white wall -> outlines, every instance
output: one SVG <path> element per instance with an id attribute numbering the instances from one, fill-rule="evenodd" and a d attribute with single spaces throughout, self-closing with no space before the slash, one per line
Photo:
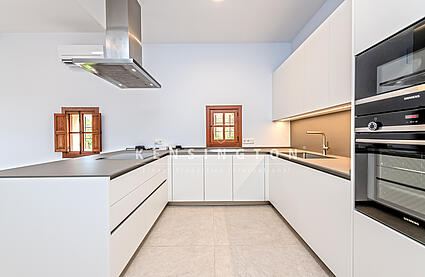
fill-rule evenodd
<path id="1" fill-rule="evenodd" d="M 272 72 L 290 53 L 291 44 L 218 44 L 186 45 L 144 45 L 144 64 L 151 74 L 161 82 L 163 88 L 159 90 L 144 90 L 128 91 L 118 89 L 95 76 L 84 71 L 69 68 L 58 61 L 57 46 L 63 44 L 103 44 L 103 34 L 77 34 L 73 33 L 55 34 L 0 34 L 0 50 L 2 61 L 0 72 L 1 85 L 0 118 L 0 169 L 59 159 L 60 153 L 54 153 L 53 114 L 60 111 L 61 106 L 99 106 L 103 117 L 103 151 L 111 151 L 138 144 L 151 145 L 156 138 L 162 138 L 168 143 L 190 146 L 205 146 L 205 104 L 243 104 L 243 137 L 256 138 L 256 145 L 282 146 L 289 145 L 289 127 L 282 123 L 271 123 Z"/>
<path id="2" fill-rule="evenodd" d="M 295 37 L 292 42 L 292 50 L 294 51 L 313 33 L 335 10 L 344 0 L 327 0 L 322 6 L 315 14 L 304 26 L 298 33 Z"/>

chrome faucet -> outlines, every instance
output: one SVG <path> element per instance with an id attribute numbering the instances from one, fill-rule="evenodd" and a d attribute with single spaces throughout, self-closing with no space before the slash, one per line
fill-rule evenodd
<path id="1" fill-rule="evenodd" d="M 329 149 L 328 142 L 325 133 L 321 131 L 306 131 L 306 134 L 317 135 L 322 135 L 322 154 L 325 155 L 327 154 L 327 150 Z"/>

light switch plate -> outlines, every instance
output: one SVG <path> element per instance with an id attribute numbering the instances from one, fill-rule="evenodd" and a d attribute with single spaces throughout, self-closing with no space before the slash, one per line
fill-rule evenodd
<path id="1" fill-rule="evenodd" d="M 157 139 L 154 141 L 155 145 L 162 145 L 163 144 L 163 140 L 161 139 Z"/>
<path id="2" fill-rule="evenodd" d="M 253 138 L 243 138 L 243 144 L 255 144 L 255 139 Z"/>

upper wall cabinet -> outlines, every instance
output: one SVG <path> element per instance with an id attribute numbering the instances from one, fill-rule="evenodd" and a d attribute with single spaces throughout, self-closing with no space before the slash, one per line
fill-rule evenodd
<path id="1" fill-rule="evenodd" d="M 411 0 L 407 1 L 391 0 L 354 0 L 354 7 L 355 44 L 355 54 L 358 54 L 371 47 L 381 41 L 419 20 L 425 16 L 425 0 Z"/>
<path id="2" fill-rule="evenodd" d="M 329 34 L 330 30 L 328 21 L 326 21 L 316 29 L 316 30 L 305 42 L 303 46 L 297 51 L 297 55 L 304 56 L 304 67 L 305 69 L 303 78 L 297 81 L 304 84 L 303 90 L 295 91 L 296 99 L 300 97 L 301 92 L 303 96 L 301 102 L 297 105 L 302 109 L 296 113 L 298 114 L 326 107 L 328 98 L 327 96 L 329 88 L 329 79 L 328 75 L 329 61 Z M 291 91 L 288 93 L 292 94 L 295 93 Z"/>
<path id="3" fill-rule="evenodd" d="M 333 106 L 349 102 L 351 101 L 351 90 L 352 68 L 352 61 L 353 57 L 352 52 L 352 15 L 351 2 L 346 0 L 332 15 L 329 19 L 329 31 L 330 35 L 329 52 L 329 93 L 328 106 Z"/>
<path id="4" fill-rule="evenodd" d="M 274 120 L 346 103 L 351 101 L 351 73 L 352 49 L 351 0 L 347 0 L 342 3 L 330 17 L 318 27 L 315 31 L 273 74 L 273 107 L 272 111 Z"/>

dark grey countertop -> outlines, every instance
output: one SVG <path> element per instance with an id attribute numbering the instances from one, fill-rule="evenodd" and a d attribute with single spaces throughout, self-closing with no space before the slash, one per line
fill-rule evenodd
<path id="1" fill-rule="evenodd" d="M 160 150 L 156 152 L 157 157 L 142 159 L 107 159 L 108 157 L 125 153 L 137 155 L 135 151 L 127 151 L 123 150 L 75 159 L 62 160 L 58 161 L 10 169 L 0 171 L 0 178 L 32 178 L 55 177 L 108 177 L 112 179 L 117 177 L 137 168 L 170 154 L 169 150 Z M 290 149 L 288 148 L 241 148 L 237 149 L 225 149 L 230 154 L 234 154 L 237 150 L 244 154 L 271 154 L 287 160 L 313 168 L 346 179 L 350 179 L 349 158 L 336 156 L 332 159 L 305 159 L 289 157 L 288 155 L 275 153 L 274 150 L 280 151 Z M 199 155 L 205 155 L 203 154 L 213 155 L 218 153 L 211 149 L 201 148 L 190 148 L 176 151 L 179 154 L 186 155 L 190 154 Z M 142 153 L 149 153 L 147 151 Z"/>
<path id="2" fill-rule="evenodd" d="M 128 159 L 124 160 L 116 159 L 102 159 L 105 157 L 111 156 L 116 154 L 127 153 L 126 151 L 117 151 L 114 152 L 80 158 L 63 160 L 40 164 L 21 167 L 0 171 L 0 178 L 28 178 L 57 177 L 110 177 L 111 179 L 119 176 L 146 164 L 156 160 L 155 158 L 139 159 Z M 168 151 L 159 151 L 158 158 L 168 155 Z"/>

